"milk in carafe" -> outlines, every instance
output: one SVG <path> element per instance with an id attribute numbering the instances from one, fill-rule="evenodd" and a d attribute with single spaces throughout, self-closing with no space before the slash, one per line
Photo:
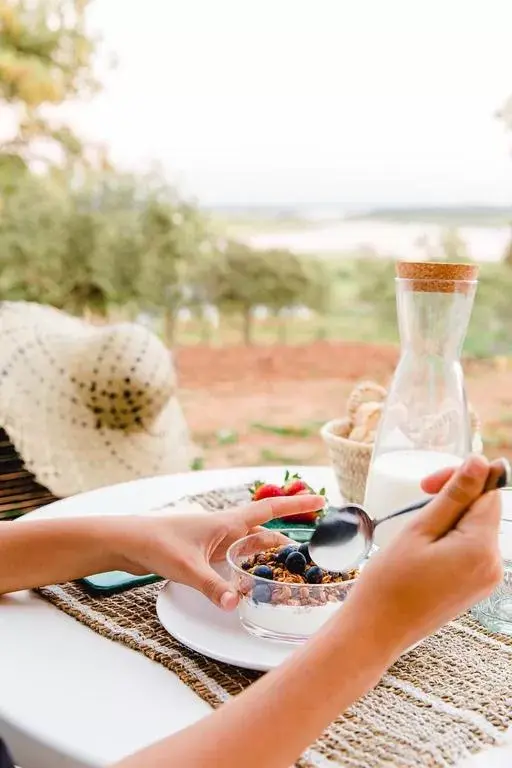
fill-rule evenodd
<path id="1" fill-rule="evenodd" d="M 373 465 L 368 480 L 365 499 L 365 508 L 370 517 L 378 519 L 427 496 L 421 488 L 421 482 L 426 476 L 446 467 L 458 467 L 462 461 L 460 456 L 443 452 L 414 450 L 407 450 L 385 453 L 377 457 Z M 378 526 L 375 532 L 375 543 L 381 547 L 398 532 L 409 517 L 393 519 L 382 526 Z"/>

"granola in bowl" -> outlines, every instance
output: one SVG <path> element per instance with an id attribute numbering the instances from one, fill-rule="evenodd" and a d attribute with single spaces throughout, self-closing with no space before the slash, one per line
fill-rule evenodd
<path id="1" fill-rule="evenodd" d="M 358 576 L 357 569 L 346 573 L 335 573 L 322 570 L 311 561 L 307 543 L 299 544 L 292 541 L 281 543 L 270 541 L 268 533 L 256 533 L 234 543 L 228 553 L 228 561 L 236 587 L 240 595 L 239 610 L 240 620 L 247 631 L 260 637 L 294 643 L 302 643 L 315 632 L 340 608 Z"/>

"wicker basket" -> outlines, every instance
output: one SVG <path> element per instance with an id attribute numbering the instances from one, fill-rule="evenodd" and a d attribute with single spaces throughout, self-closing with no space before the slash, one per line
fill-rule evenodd
<path id="1" fill-rule="evenodd" d="M 366 481 L 372 454 L 373 445 L 348 439 L 352 427 L 350 419 L 348 417 L 330 421 L 321 428 L 321 435 L 327 447 L 331 463 L 334 470 L 342 497 L 347 501 L 362 504 L 364 499 Z"/>
<path id="2" fill-rule="evenodd" d="M 360 442 L 347 438 L 352 429 L 352 423 L 349 417 L 328 421 L 321 429 L 321 436 L 327 448 L 331 464 L 336 476 L 341 495 L 347 501 L 362 504 L 364 500 L 366 482 L 373 451 L 373 444 Z M 470 409 L 471 424 L 473 436 L 473 452 L 482 454 L 483 450 L 479 420 L 474 411 Z"/>

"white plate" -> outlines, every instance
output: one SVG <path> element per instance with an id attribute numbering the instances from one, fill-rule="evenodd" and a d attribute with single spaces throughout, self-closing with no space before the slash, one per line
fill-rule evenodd
<path id="1" fill-rule="evenodd" d="M 160 592 L 157 602 L 157 613 L 160 621 L 167 631 L 185 646 L 215 660 L 244 668 L 261 671 L 267 671 L 279 665 L 298 647 L 251 636 L 245 631 L 240 623 L 237 611 L 226 613 L 217 608 L 204 596 L 188 587 L 169 582 Z"/>
<path id="2" fill-rule="evenodd" d="M 185 646 L 215 660 L 244 668 L 260 671 L 268 671 L 278 666 L 290 656 L 299 646 L 255 637 L 246 632 L 240 622 L 237 611 L 226 613 L 217 608 L 204 596 L 188 587 L 168 582 L 160 592 L 157 601 L 157 614 L 161 623 L 170 634 Z M 416 643 L 403 653 L 407 653 L 421 643 Z"/>

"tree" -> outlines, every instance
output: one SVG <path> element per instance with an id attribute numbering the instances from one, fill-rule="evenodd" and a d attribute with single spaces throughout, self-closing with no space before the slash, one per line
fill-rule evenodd
<path id="1" fill-rule="evenodd" d="M 440 234 L 437 243 L 432 243 L 426 235 L 421 236 L 416 242 L 417 247 L 423 252 L 425 260 L 430 261 L 457 262 L 467 263 L 471 258 L 466 242 L 459 232 L 457 228 L 451 227 L 445 227 Z"/>
<path id="2" fill-rule="evenodd" d="M 168 329 L 172 330 L 176 310 L 180 305 L 188 272 L 193 262 L 201 261 L 205 246 L 209 246 L 207 224 L 193 206 L 180 200 L 173 189 L 153 177 L 110 173 L 90 173 L 67 189 L 50 177 L 27 176 L 5 200 L 0 213 L 0 287 L 2 298 L 25 299 L 60 306 L 78 314 L 86 312 L 103 315 L 113 306 L 131 309 L 148 309 L 165 314 Z"/>
<path id="3" fill-rule="evenodd" d="M 30 175 L 18 184 L 12 194 L 6 197 L 0 210 L 0 286 L 3 298 L 17 300 L 21 299 L 63 306 L 62 266 L 67 228 L 67 219 L 70 208 L 69 200 L 62 190 L 49 182 Z"/>
<path id="4" fill-rule="evenodd" d="M 435 259 L 442 261 L 468 263 L 471 259 L 466 242 L 456 228 L 445 228 L 441 234 L 440 239 L 439 256 Z"/>
<path id="5" fill-rule="evenodd" d="M 363 258 L 358 261 L 357 278 L 357 295 L 360 302 L 376 320 L 381 333 L 387 336 L 396 337 L 397 329 L 397 318 L 395 284 L 395 278 L 396 274 L 394 261 L 387 258 L 377 257 Z"/>
<path id="6" fill-rule="evenodd" d="M 173 191 L 167 188 L 156 193 L 151 192 L 144 202 L 140 213 L 143 250 L 144 255 L 141 279 L 141 291 L 147 306 L 153 309 L 157 308 L 164 311 L 165 337 L 169 345 L 173 342 L 175 324 L 178 310 L 185 302 L 187 285 L 193 272 L 197 271 L 198 265 L 205 255 L 205 247 L 210 248 L 208 232 L 206 222 L 194 206 L 177 199 Z"/>
<path id="7" fill-rule="evenodd" d="M 274 250 L 270 251 L 256 251 L 243 244 L 236 242 L 230 242 L 224 252 L 219 255 L 208 263 L 207 274 L 202 275 L 202 284 L 210 302 L 218 306 L 226 312 L 241 314 L 243 322 L 243 336 L 245 344 L 251 344 L 253 340 L 253 320 L 255 306 L 265 306 L 277 313 L 282 309 L 299 305 L 306 306 L 314 309 L 325 307 L 328 301 L 329 284 L 319 262 L 314 262 L 287 251 Z"/>
<path id="8" fill-rule="evenodd" d="M 8 137 L 0 137 L 0 156 L 19 157 L 27 164 L 39 160 L 46 165 L 56 158 L 68 165 L 84 158 L 84 145 L 71 129 L 57 119 L 54 109 L 76 96 L 84 98 L 98 91 L 99 85 L 93 73 L 93 63 L 98 51 L 98 41 L 91 36 L 87 28 L 86 15 L 92 0 L 0 0 L 0 114 L 12 118 L 12 132 Z"/>
<path id="9" fill-rule="evenodd" d="M 504 354 L 508 355 L 512 346 L 512 304 L 509 297 L 512 291 L 512 270 L 502 263 L 482 265 L 479 276 L 479 282 L 468 334 L 474 353 L 480 356 L 489 357 L 495 355 Z"/>

